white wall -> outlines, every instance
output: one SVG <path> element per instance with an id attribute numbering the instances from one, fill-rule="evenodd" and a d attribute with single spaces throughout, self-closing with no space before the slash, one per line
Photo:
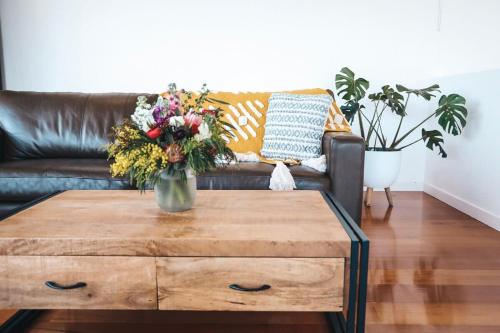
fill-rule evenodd
<path id="1" fill-rule="evenodd" d="M 500 231 L 500 201 L 498 192 L 500 188 L 500 105 L 498 100 L 500 91 L 500 1 L 458 1 L 448 0 L 443 2 L 441 30 L 438 47 L 439 80 L 444 90 L 456 92 L 466 97 L 469 113 L 467 126 L 460 137 L 445 136 L 445 147 L 448 153 L 448 159 L 440 159 L 433 154 L 427 153 L 424 191 L 429 193 Z"/>
<path id="2" fill-rule="evenodd" d="M 426 163 L 425 184 L 425 191 L 500 231 L 500 106 L 498 102 L 498 98 L 500 91 L 500 70 L 489 71 L 446 77 L 441 80 L 444 87 L 469 97 L 468 104 L 469 114 L 467 126 L 461 137 L 444 136 L 445 144 L 449 157 L 443 160 L 432 154 L 428 154 Z"/>
<path id="3" fill-rule="evenodd" d="M 414 88 L 434 83 L 438 76 L 479 69 L 492 68 L 498 65 L 499 43 L 489 43 L 498 29 L 497 16 L 500 1 L 490 0 L 463 1 L 459 0 L 361 0 L 355 1 L 333 0 L 211 0 L 162 1 L 158 0 L 0 0 L 0 20 L 3 40 L 6 88 L 19 90 L 107 92 L 112 91 L 130 91 L 151 92 L 162 91 L 170 81 L 193 90 L 205 81 L 213 90 L 275 90 L 312 87 L 333 88 L 334 75 L 342 66 L 348 66 L 371 81 L 375 89 L 386 83 L 403 83 Z M 402 170 L 394 189 L 423 189 L 426 151 L 422 144 L 404 151 Z M 416 103 L 404 126 L 408 128 L 430 110 Z M 390 132 L 392 124 L 389 118 L 386 128 Z"/>
<path id="4" fill-rule="evenodd" d="M 498 69 L 500 68 L 500 1 L 496 0 L 442 0 L 441 11 L 441 20 L 439 36 L 437 47 L 438 51 L 437 71 L 438 76 L 445 76 Z"/>
<path id="5" fill-rule="evenodd" d="M 241 1 L 223 0 L 191 0 L 179 1 L 145 0 L 71 0 L 2 0 L 0 8 L 6 68 L 7 87 L 14 89 L 105 91 L 157 91 L 165 88 L 168 82 L 175 81 L 187 88 L 197 88 L 204 80 L 215 89 L 252 90 L 332 86 L 335 73 L 343 66 L 348 65 L 369 77 L 384 81 L 403 80 L 413 82 L 427 78 L 438 70 L 427 65 L 435 61 L 437 49 L 430 52 L 426 46 L 436 33 L 436 0 L 393 1 L 358 1 L 348 5 L 345 1 L 317 0 L 310 1 L 254 0 Z"/>

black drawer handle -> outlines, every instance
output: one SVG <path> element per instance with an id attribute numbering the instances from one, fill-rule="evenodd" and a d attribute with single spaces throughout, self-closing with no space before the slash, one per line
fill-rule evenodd
<path id="1" fill-rule="evenodd" d="M 56 282 L 52 281 L 46 281 L 45 284 L 47 287 L 58 290 L 65 290 L 83 288 L 87 286 L 88 285 L 84 282 L 79 282 L 72 285 L 61 285 Z"/>
<path id="2" fill-rule="evenodd" d="M 246 288 L 241 286 L 237 284 L 233 284 L 229 285 L 229 288 L 237 291 L 250 292 L 255 292 L 267 290 L 271 288 L 271 286 L 266 284 L 256 288 Z"/>

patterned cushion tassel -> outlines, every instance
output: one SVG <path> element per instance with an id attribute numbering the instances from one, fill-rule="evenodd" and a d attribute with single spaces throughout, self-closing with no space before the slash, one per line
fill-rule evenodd
<path id="1" fill-rule="evenodd" d="M 327 169 L 326 161 L 326 157 L 325 155 L 321 155 L 321 156 L 317 158 L 313 158 L 305 160 L 302 160 L 301 163 L 304 166 L 306 166 L 320 172 L 325 173 Z"/>
<path id="2" fill-rule="evenodd" d="M 296 188 L 296 186 L 293 177 L 290 172 L 286 165 L 282 161 L 278 161 L 275 168 L 272 173 L 270 181 L 269 189 L 276 191 L 290 191 Z"/>

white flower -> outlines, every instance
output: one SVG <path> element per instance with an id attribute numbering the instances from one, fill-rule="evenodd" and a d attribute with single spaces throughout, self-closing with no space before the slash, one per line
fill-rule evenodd
<path id="1" fill-rule="evenodd" d="M 161 106 L 163 105 L 164 101 L 163 97 L 160 95 L 157 97 L 157 100 L 156 105 Z"/>
<path id="2" fill-rule="evenodd" d="M 195 140 L 196 140 L 199 142 L 210 138 L 212 134 L 208 125 L 206 122 L 203 122 L 199 127 L 198 129 L 199 133 L 194 136 Z"/>
<path id="3" fill-rule="evenodd" d="M 136 104 L 138 108 L 146 109 L 150 109 L 151 107 L 151 105 L 147 103 L 147 97 L 145 96 L 140 96 L 137 98 L 137 102 Z"/>
<path id="4" fill-rule="evenodd" d="M 139 96 L 137 99 L 136 108 L 134 113 L 131 117 L 132 121 L 142 130 L 146 132 L 150 130 L 149 124 L 154 124 L 154 119 L 151 108 L 151 105 L 147 103 L 147 96 Z"/>
<path id="5" fill-rule="evenodd" d="M 168 99 L 164 99 L 161 95 L 159 95 L 156 102 L 156 106 L 160 107 L 164 107 L 168 109 L 169 105 L 169 103 Z"/>
<path id="6" fill-rule="evenodd" d="M 145 132 L 149 131 L 151 129 L 150 124 L 154 124 L 154 118 L 152 112 L 152 110 L 144 108 L 138 106 L 135 110 L 134 114 L 130 117 L 138 127 Z"/>
<path id="7" fill-rule="evenodd" d="M 183 116 L 174 116 L 169 119 L 169 125 L 173 127 L 177 127 L 182 126 L 185 124 L 185 121 Z"/>

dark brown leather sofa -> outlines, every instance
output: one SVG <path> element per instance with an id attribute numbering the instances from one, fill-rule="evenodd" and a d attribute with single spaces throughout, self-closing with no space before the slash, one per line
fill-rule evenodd
<path id="1" fill-rule="evenodd" d="M 132 189 L 127 180 L 110 177 L 105 145 L 109 142 L 110 128 L 129 116 L 133 112 L 138 94 L 116 94 L 48 93 L 0 91 L 0 216 L 25 203 L 44 195 L 58 190 L 79 189 Z M 364 149 L 362 139 L 356 135 L 345 133 L 326 133 L 323 140 L 323 150 L 327 157 L 328 168 L 325 174 L 303 166 L 294 166 L 290 167 L 298 189 L 331 190 L 357 223 L 360 221 L 362 196 Z M 217 170 L 198 176 L 198 189 L 268 189 L 273 166 L 261 163 L 240 163 L 240 164 Z"/>

